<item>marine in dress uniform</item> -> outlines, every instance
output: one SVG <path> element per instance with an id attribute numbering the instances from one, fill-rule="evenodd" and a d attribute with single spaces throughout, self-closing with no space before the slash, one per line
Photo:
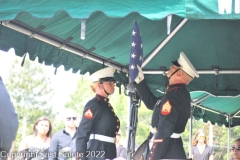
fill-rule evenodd
<path id="1" fill-rule="evenodd" d="M 98 88 L 95 90 L 96 96 L 87 103 L 84 108 L 82 119 L 79 126 L 77 130 L 76 145 L 76 150 L 79 154 L 78 155 L 78 159 L 98 160 L 105 159 L 114 159 L 116 156 L 116 151 L 115 138 L 118 133 L 120 126 L 120 121 L 113 109 L 113 108 L 109 102 L 108 96 L 114 92 L 115 82 L 114 78 L 114 73 L 115 69 L 109 67 L 100 70 L 92 74 L 91 77 L 92 82 L 96 84 Z M 112 90 L 110 94 L 110 89 Z M 109 88 L 106 87 L 113 87 Z"/>
<path id="2" fill-rule="evenodd" d="M 15 140 L 18 128 L 19 121 L 18 120 L 18 114 L 17 114 L 13 105 L 11 101 L 11 99 L 7 90 L 2 80 L 1 75 L 0 77 L 0 151 L 1 155 L 0 156 L 0 160 L 7 160 L 9 156 L 7 155 L 11 149 L 11 148 L 13 144 L 12 142 Z"/>
<path id="3" fill-rule="evenodd" d="M 199 77 L 197 72 L 191 63 L 182 51 L 178 60 L 171 62 L 173 64 L 167 74 L 169 80 L 169 84 L 167 88 L 166 92 L 162 97 L 158 98 L 153 95 L 148 86 L 145 80 L 140 67 L 138 67 L 139 71 L 138 77 L 135 79 L 136 85 L 135 85 L 141 98 L 147 107 L 153 111 L 152 119 L 151 124 L 153 129 L 154 137 L 153 145 L 151 149 L 149 158 L 150 160 L 169 159 L 186 159 L 186 155 L 183 147 L 183 143 L 180 135 L 184 130 L 187 122 L 190 117 L 191 105 L 191 100 L 190 95 L 185 86 L 195 77 Z"/>

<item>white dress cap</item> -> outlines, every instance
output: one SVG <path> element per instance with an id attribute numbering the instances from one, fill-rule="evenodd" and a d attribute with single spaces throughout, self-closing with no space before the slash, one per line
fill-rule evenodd
<path id="1" fill-rule="evenodd" d="M 90 76 L 92 82 L 95 82 L 99 81 L 104 78 L 112 78 L 114 81 L 114 77 L 113 79 L 114 75 L 115 69 L 111 67 L 107 67 L 107 68 L 102 69 L 95 72 Z"/>
<path id="2" fill-rule="evenodd" d="M 197 77 L 198 79 L 199 75 L 194 67 L 187 57 L 182 51 L 180 54 L 179 60 L 178 58 L 177 62 L 181 65 L 183 71 L 184 70 L 187 74 L 193 78 L 196 77 Z"/>

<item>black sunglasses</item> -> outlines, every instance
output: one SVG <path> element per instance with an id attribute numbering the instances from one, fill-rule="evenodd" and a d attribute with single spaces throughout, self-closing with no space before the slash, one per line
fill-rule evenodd
<path id="1" fill-rule="evenodd" d="M 240 151 L 240 146 L 236 147 L 238 148 L 232 147 L 231 149 L 233 152 L 236 148 L 236 150 Z"/>
<path id="2" fill-rule="evenodd" d="M 66 120 L 69 121 L 72 119 L 74 121 L 78 118 L 76 117 L 67 117 Z"/>

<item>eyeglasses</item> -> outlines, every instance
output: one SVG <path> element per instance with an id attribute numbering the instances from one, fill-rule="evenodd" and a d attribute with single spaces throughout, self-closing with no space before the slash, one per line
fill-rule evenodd
<path id="1" fill-rule="evenodd" d="M 203 138 L 204 140 L 205 136 L 200 136 L 197 138 Z"/>
<path id="2" fill-rule="evenodd" d="M 67 117 L 66 120 L 69 121 L 72 119 L 74 121 L 78 118 L 76 117 Z"/>
<path id="3" fill-rule="evenodd" d="M 240 146 L 236 147 L 238 148 L 232 147 L 231 149 L 233 152 L 236 148 L 237 151 L 240 151 Z"/>

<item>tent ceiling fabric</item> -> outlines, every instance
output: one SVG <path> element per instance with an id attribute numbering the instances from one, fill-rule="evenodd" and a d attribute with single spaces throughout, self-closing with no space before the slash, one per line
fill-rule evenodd
<path id="1" fill-rule="evenodd" d="M 144 67 L 145 78 L 156 96 L 160 96 L 165 90 L 167 83 L 167 78 L 162 74 L 152 74 L 152 71 L 161 72 L 160 67 L 165 67 L 167 70 L 171 64 L 170 62 L 178 58 L 180 51 L 182 51 L 186 54 L 200 74 L 200 78 L 194 79 L 188 86 L 195 107 L 193 113 L 194 117 L 222 125 L 228 126 L 228 121 L 227 116 L 235 116 L 231 121 L 231 126 L 240 125 L 240 121 L 238 113 L 240 106 L 240 84 L 239 86 L 240 72 L 239 54 L 240 48 L 240 30 L 237 29 L 240 25 L 238 6 L 231 10 L 225 6 L 225 10 L 217 1 L 209 0 L 155 1 L 150 3 L 147 1 L 119 1 L 115 0 L 98 2 L 98 0 L 86 1 L 67 1 L 43 0 L 37 3 L 26 1 L 17 0 L 13 1 L 4 1 L 0 7 L 0 19 L 3 23 L 0 27 L 0 49 L 6 51 L 13 47 L 18 56 L 24 56 L 27 51 L 32 61 L 38 58 L 39 63 L 44 63 L 57 68 L 63 64 L 66 71 L 71 69 L 73 73 L 85 74 L 87 72 L 91 73 L 107 65 L 112 65 L 117 66 L 119 70 L 116 74 L 116 79 L 122 84 L 128 84 L 128 78 L 126 73 L 129 63 L 132 26 L 134 19 L 137 23 L 142 35 L 144 59 L 148 59 L 156 48 L 169 36 L 167 33 L 167 15 L 173 14 L 170 28 L 172 32 L 186 17 L 188 20 L 179 30 L 153 58 Z M 80 39 L 81 27 L 81 19 L 86 19 L 86 36 L 84 40 Z M 59 44 L 55 46 L 34 38 L 35 33 Z M 27 35 L 15 30 L 10 27 L 11 25 L 16 26 L 33 33 Z M 63 47 L 70 47 L 82 54 L 72 53 Z M 96 58 L 98 62 L 92 60 L 89 56 Z"/>

